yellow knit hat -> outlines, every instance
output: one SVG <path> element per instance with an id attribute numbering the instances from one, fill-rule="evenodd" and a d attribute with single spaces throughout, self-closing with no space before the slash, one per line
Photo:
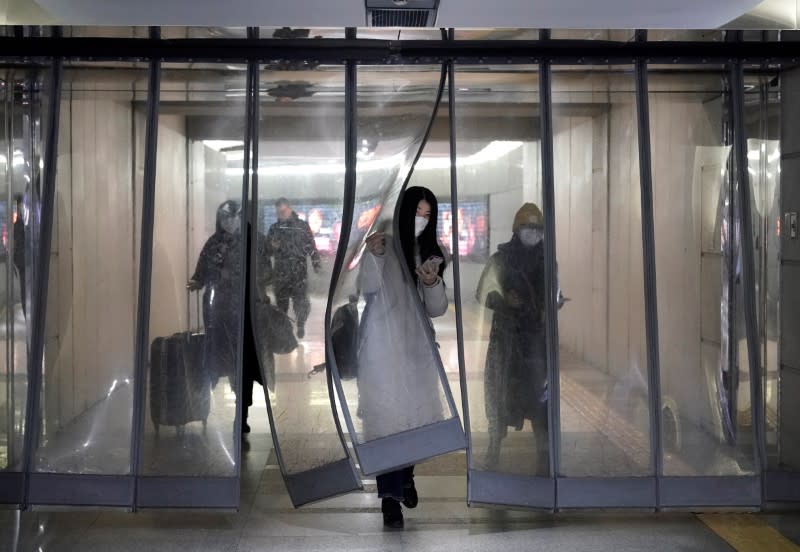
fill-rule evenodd
<path id="1" fill-rule="evenodd" d="M 538 206 L 533 203 L 525 203 L 518 211 L 514 218 L 512 230 L 515 232 L 522 226 L 532 224 L 541 226 L 543 223 L 543 215 Z"/>

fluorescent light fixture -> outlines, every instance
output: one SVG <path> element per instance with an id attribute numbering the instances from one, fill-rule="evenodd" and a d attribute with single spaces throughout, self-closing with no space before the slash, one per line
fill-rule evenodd
<path id="1" fill-rule="evenodd" d="M 264 176 L 325 175 L 343 175 L 345 171 L 345 165 L 335 160 L 319 161 L 315 164 L 286 164 L 263 167 L 258 169 L 258 174 Z M 479 165 L 497 160 L 511 153 L 523 145 L 522 141 L 493 141 L 476 153 L 457 159 L 457 167 L 466 167 Z M 360 161 L 357 169 L 362 172 L 388 170 L 403 164 L 406 160 L 404 153 L 385 158 L 374 160 L 365 159 L 362 153 L 358 152 Z M 417 164 L 415 170 L 438 170 L 447 169 L 451 166 L 449 157 L 422 157 Z M 228 167 L 225 175 L 232 176 L 242 176 L 244 168 L 236 167 Z"/>
<path id="2" fill-rule="evenodd" d="M 224 149 L 227 149 L 237 147 L 243 147 L 243 142 L 236 140 L 203 140 L 203 144 L 207 147 L 219 152 Z"/>

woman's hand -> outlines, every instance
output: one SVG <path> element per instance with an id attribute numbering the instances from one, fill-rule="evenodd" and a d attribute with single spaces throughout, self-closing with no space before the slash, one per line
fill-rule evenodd
<path id="1" fill-rule="evenodd" d="M 202 289 L 203 285 L 199 282 L 195 280 L 192 279 L 187 282 L 187 286 L 186 286 L 189 291 L 196 291 Z"/>
<path id="2" fill-rule="evenodd" d="M 374 255 L 379 256 L 383 256 L 385 252 L 386 244 L 386 239 L 385 234 L 381 232 L 377 232 L 369 236 L 366 240 L 366 249 Z"/>
<path id="3" fill-rule="evenodd" d="M 417 268 L 416 272 L 419 278 L 423 283 L 425 285 L 429 287 L 435 285 L 438 281 L 439 277 L 438 272 L 438 266 L 427 263 L 424 263 Z"/>

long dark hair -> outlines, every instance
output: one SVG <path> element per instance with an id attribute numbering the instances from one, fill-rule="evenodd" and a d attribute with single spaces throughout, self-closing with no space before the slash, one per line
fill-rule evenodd
<path id="1" fill-rule="evenodd" d="M 419 202 L 423 199 L 429 203 L 431 207 L 430 220 L 424 231 L 416 240 L 419 247 L 421 262 L 425 261 L 432 256 L 445 257 L 438 243 L 437 234 L 438 208 L 438 202 L 436 197 L 429 189 L 421 187 L 409 187 L 403 194 L 398 214 L 399 239 L 405 260 L 411 275 L 415 282 L 417 281 L 415 251 L 415 218 Z M 444 261 L 439 268 L 439 276 L 443 275 L 446 263 Z"/>

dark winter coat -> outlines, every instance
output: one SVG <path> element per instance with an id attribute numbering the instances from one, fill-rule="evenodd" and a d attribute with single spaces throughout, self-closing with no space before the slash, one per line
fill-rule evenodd
<path id="1" fill-rule="evenodd" d="M 207 241 L 202 249 L 192 279 L 203 285 L 203 315 L 205 330 L 204 359 L 211 378 L 215 382 L 221 377 L 233 377 L 236 360 L 240 324 L 241 238 L 241 233 L 232 234 L 224 231 L 218 221 L 216 231 Z M 246 276 L 245 333 L 243 365 L 244 388 L 248 386 L 248 380 L 262 382 L 255 345 L 254 331 L 249 305 L 249 272 Z M 269 276 L 270 266 L 266 253 L 266 241 L 261 234 L 258 240 L 258 263 L 257 272 L 261 290 L 265 290 Z M 263 343 L 265 370 L 268 374 L 272 371 L 272 353 L 268 351 L 268 345 Z M 249 265 L 251 255 L 248 249 L 247 260 Z"/>
<path id="2" fill-rule="evenodd" d="M 274 283 L 279 286 L 294 283 L 305 283 L 307 279 L 307 265 L 306 257 L 310 257 L 316 270 L 320 265 L 320 258 L 312 232 L 307 222 L 300 219 L 296 213 L 292 213 L 291 217 L 285 221 L 277 221 L 269 229 L 266 241 L 266 254 L 273 259 L 273 273 Z"/>
<path id="3" fill-rule="evenodd" d="M 538 416 L 543 416 L 547 377 L 544 323 L 544 294 L 545 288 L 543 243 L 527 248 L 515 234 L 511 241 L 500 245 L 483 271 L 477 293 L 478 302 L 492 313 L 491 329 L 485 367 L 485 406 L 490 431 L 505 435 L 509 426 L 521 430 L 525 420 L 533 420 Z"/>

